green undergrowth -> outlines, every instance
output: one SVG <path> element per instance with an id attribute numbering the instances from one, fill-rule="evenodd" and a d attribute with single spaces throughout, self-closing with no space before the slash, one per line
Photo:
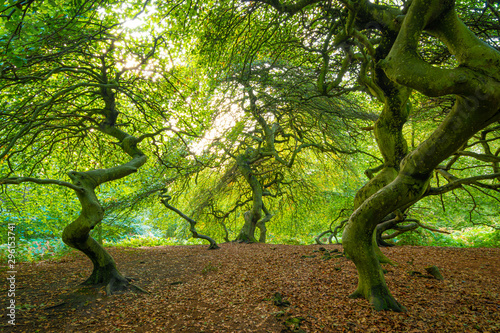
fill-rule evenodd
<path id="1" fill-rule="evenodd" d="M 500 231 L 486 226 L 477 226 L 458 231 L 454 231 L 449 234 L 444 234 L 421 230 L 400 235 L 394 242 L 397 245 L 432 246 L 453 247 L 500 247 Z M 27 240 L 22 238 L 17 240 L 15 246 L 15 257 L 16 263 L 23 262 L 36 262 L 44 260 L 57 260 L 72 250 L 58 238 L 49 238 L 45 239 L 39 238 Z M 103 240 L 103 245 L 107 247 L 113 246 L 120 247 L 143 247 L 166 246 L 201 245 L 209 245 L 206 241 L 200 239 L 162 238 L 149 233 L 144 235 L 131 235 L 116 241 L 111 241 Z M 305 245 L 314 244 L 314 238 L 312 234 L 307 237 L 292 237 L 269 234 L 267 243 L 272 244 Z M 5 243 L 0 245 L 0 258 L 5 264 L 7 261 L 8 247 Z"/>
<path id="2" fill-rule="evenodd" d="M 453 231 L 449 234 L 438 233 L 425 230 L 420 230 L 403 234 L 399 236 L 394 243 L 397 245 L 433 246 L 454 247 L 500 247 L 500 230 L 496 230 L 490 227 L 484 226 L 477 226 L 475 227 L 466 228 L 459 231 Z"/>
<path id="3" fill-rule="evenodd" d="M 132 247 L 143 247 L 166 246 L 194 245 L 207 244 L 208 246 L 208 242 L 198 239 L 188 238 L 190 239 L 168 238 L 164 238 L 155 236 L 151 234 L 145 235 L 135 235 L 124 238 L 116 242 L 107 242 L 106 240 L 103 242 L 105 246 Z"/>
<path id="4" fill-rule="evenodd" d="M 287 236 L 275 235 L 272 234 L 268 236 L 267 241 L 268 243 L 275 244 L 299 245 L 305 245 L 314 244 L 314 237 L 313 235 L 309 235 L 309 237 L 302 237 L 298 236 L 294 237 Z"/>
<path id="5" fill-rule="evenodd" d="M 44 260 L 54 260 L 58 259 L 70 251 L 69 247 L 64 244 L 61 239 L 55 238 L 50 238 L 44 239 L 40 238 L 27 240 L 22 238 L 20 239 L 16 239 L 14 250 L 14 255 L 16 263 L 21 262 L 36 262 Z M 0 257 L 3 263 L 7 261 L 8 249 L 8 245 L 4 243 L 0 245 Z"/>

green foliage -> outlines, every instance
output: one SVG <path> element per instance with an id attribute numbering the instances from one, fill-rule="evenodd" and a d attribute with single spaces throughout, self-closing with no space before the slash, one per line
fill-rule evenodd
<path id="1" fill-rule="evenodd" d="M 482 226 L 477 226 L 454 231 L 450 234 L 435 233 L 427 230 L 421 230 L 405 233 L 399 236 L 395 240 L 395 245 L 401 245 L 428 246 L 459 247 L 500 247 L 500 230 L 496 230 L 490 227 Z"/>
<path id="2" fill-rule="evenodd" d="M 366 182 L 363 171 L 380 163 L 380 155 L 371 131 L 359 130 L 372 126 L 381 104 L 359 93 L 351 93 L 345 97 L 317 96 L 316 88 L 334 81 L 348 48 L 360 45 L 346 39 L 345 50 L 324 47 L 331 55 L 312 52 L 338 32 L 333 27 L 344 27 L 346 22 L 325 20 L 326 15 L 341 9 L 335 1 L 324 8 L 313 5 L 303 9 L 299 15 L 277 15 L 272 7 L 250 2 L 164 2 L 144 4 L 140 1 L 115 2 L 50 0 L 24 3 L 0 1 L 0 91 L 0 178 L 23 176 L 68 181 L 67 171 L 108 168 L 125 162 L 114 141 L 99 131 L 109 106 L 96 95 L 115 94 L 121 123 L 119 128 L 137 136 L 152 135 L 139 144 L 150 160 L 137 174 L 98 187 L 98 197 L 106 211 L 104 219 L 92 232 L 92 236 L 108 245 L 135 247 L 204 244 L 202 240 L 190 239 L 189 225 L 159 204 L 154 192 L 164 186 L 168 187 L 181 210 L 197 218 L 199 231 L 221 241 L 225 233 L 218 217 L 232 211 L 224 221 L 231 240 L 239 233 L 251 194 L 225 152 L 238 155 L 247 147 L 254 149 L 262 146 L 265 140 L 257 138 L 260 130 L 247 112 L 248 92 L 251 87 L 259 98 L 259 111 L 287 133 L 274 143 L 288 159 L 298 140 L 287 142 L 294 134 L 315 143 L 326 141 L 342 151 L 357 150 L 356 154 L 339 154 L 302 150 L 292 168 L 279 168 L 264 157 L 252 167 L 265 183 L 281 173 L 284 185 L 265 188 L 272 194 L 263 198 L 265 205 L 274 216 L 268 224 L 268 242 L 279 244 L 312 244 L 316 235 L 325 230 L 342 209 L 351 209 L 355 192 Z M 0 223 L 16 223 L 20 261 L 43 260 L 67 251 L 58 238 L 66 225 L 75 219 L 81 208 L 72 190 L 59 191 L 47 185 L 1 185 Z M 486 194 L 480 187 L 424 199 L 413 209 L 426 224 L 454 231 L 450 236 L 422 230 L 400 235 L 396 244 L 442 246 L 500 246 L 500 232 L 487 227 L 470 227 L 474 224 L 498 225 L 498 196 Z M 447 97 L 431 99 L 415 93 L 412 98 L 415 109 L 403 131 L 412 150 L 420 144 L 449 111 L 453 100 Z M 491 168 L 469 158 L 459 158 L 450 171 L 454 176 L 463 178 L 489 172 Z M 493 131 L 470 146 L 475 153 L 498 152 L 500 147 Z M 354 65 L 341 83 L 348 90 L 359 90 L 355 75 L 360 66 Z M 237 114 L 233 125 L 221 129 L 216 120 L 232 112 Z M 430 44 L 424 56 L 439 58 L 442 47 Z M 484 39 L 498 33 L 474 24 Z M 473 12 L 459 4 L 464 17 L 473 21 Z M 442 175 L 432 181 L 433 188 L 447 183 Z M 482 15 L 497 24 L 490 12 Z M 325 75 L 323 82 L 318 82 L 318 75 Z M 2 233 L 0 240 L 5 244 L 6 234 Z M 242 80 L 250 86 L 242 90 Z M 326 64 L 317 59 L 330 59 Z"/>
<path id="3" fill-rule="evenodd" d="M 500 230 L 496 230 L 489 227 L 480 226 L 478 227 L 472 227 L 464 229 L 460 232 L 457 232 L 452 235 L 454 239 L 462 239 L 466 246 L 479 247 L 500 247 Z"/>
<path id="4" fill-rule="evenodd" d="M 143 247 L 164 246 L 187 245 L 197 245 L 204 244 L 202 240 L 189 238 L 191 239 L 165 238 L 161 238 L 150 234 L 148 235 L 138 235 L 125 238 L 116 242 L 109 242 L 105 241 L 104 244 L 106 246 L 134 247 Z"/>
<path id="5" fill-rule="evenodd" d="M 16 240 L 15 256 L 16 262 L 35 262 L 43 260 L 56 260 L 60 258 L 71 251 L 70 248 L 65 245 L 60 238 L 35 238 L 27 240 L 22 238 Z M 7 259 L 6 255 L 7 253 L 7 243 L 0 244 L 0 259 L 5 263 Z"/>
<path id="6" fill-rule="evenodd" d="M 313 236 L 312 238 L 310 234 L 306 236 L 298 235 L 295 237 L 291 237 L 287 235 L 279 235 L 269 234 L 268 239 L 268 243 L 275 244 L 299 245 L 309 245 L 314 243 Z"/>

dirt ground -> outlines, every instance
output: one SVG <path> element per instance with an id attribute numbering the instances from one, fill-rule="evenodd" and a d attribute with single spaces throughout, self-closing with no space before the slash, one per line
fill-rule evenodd
<path id="1" fill-rule="evenodd" d="M 103 288 L 84 288 L 79 286 L 91 272 L 91 262 L 76 251 L 59 260 L 17 265 L 16 284 L 16 326 L 7 324 L 7 280 L 3 277 L 0 287 L 3 293 L 0 332 L 276 332 L 500 332 L 500 249 L 472 249 L 417 247 L 407 246 L 382 249 L 387 256 L 397 262 L 397 266 L 385 265 L 387 283 L 394 297 L 408 309 L 405 313 L 383 312 L 374 311 L 367 301 L 347 298 L 356 288 L 357 276 L 354 264 L 342 255 L 342 248 L 335 245 L 307 246 L 226 243 L 217 250 L 207 250 L 207 246 L 192 246 L 141 248 L 108 248 L 123 275 L 133 278 L 133 282 L 150 293 L 130 293 L 106 296 Z M 436 265 L 444 276 L 444 282 L 427 276 L 425 266 Z"/>

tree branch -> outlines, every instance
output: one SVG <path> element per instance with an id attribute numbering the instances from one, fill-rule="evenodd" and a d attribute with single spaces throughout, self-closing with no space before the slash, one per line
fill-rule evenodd
<path id="1" fill-rule="evenodd" d="M 211 237 L 200 234 L 196 231 L 195 227 L 197 223 L 197 222 L 186 215 L 179 210 L 168 203 L 168 202 L 171 198 L 171 196 L 165 194 L 166 190 L 166 189 L 162 190 L 160 195 L 160 199 L 164 206 L 170 210 L 171 210 L 190 223 L 190 230 L 193 236 L 193 238 L 198 238 L 207 240 L 210 244 L 209 249 L 218 249 L 219 247 L 217 244 Z"/>
<path id="2" fill-rule="evenodd" d="M 483 154 L 476 153 L 468 151 L 459 151 L 454 155 L 471 157 L 484 162 L 489 162 L 496 163 L 500 162 L 500 156 L 491 155 Z"/>
<path id="3" fill-rule="evenodd" d="M 500 185 L 490 185 L 477 182 L 483 180 L 494 179 L 500 177 L 500 173 L 497 173 L 466 178 L 458 178 L 453 176 L 446 172 L 447 176 L 444 177 L 451 180 L 448 184 L 435 188 L 429 188 L 427 192 L 423 196 L 437 195 L 445 193 L 461 187 L 463 185 L 470 185 L 472 184 L 481 187 L 493 190 L 500 190 Z M 437 171 L 443 174 L 444 170 L 438 169 Z"/>
<path id="4" fill-rule="evenodd" d="M 29 177 L 9 177 L 11 178 L 6 178 L 0 179 L 0 185 L 9 184 L 19 184 L 23 183 L 28 182 L 39 184 L 53 184 L 55 185 L 67 187 L 73 190 L 78 192 L 83 190 L 83 188 L 75 185 L 71 183 L 58 180 L 48 179 L 41 179 Z"/>
<path id="5" fill-rule="evenodd" d="M 275 8 L 278 12 L 283 13 L 287 13 L 291 15 L 293 15 L 308 6 L 317 3 L 324 1 L 322 0 L 300 0 L 296 3 L 290 4 L 286 4 L 282 3 L 278 0 L 247 0 L 245 1 L 254 2 L 258 2 L 262 3 L 267 4 Z"/>

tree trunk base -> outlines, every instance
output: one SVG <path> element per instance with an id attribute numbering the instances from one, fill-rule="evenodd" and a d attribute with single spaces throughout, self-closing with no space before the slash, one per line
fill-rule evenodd
<path id="1" fill-rule="evenodd" d="M 240 234 L 235 240 L 235 242 L 242 243 L 250 244 L 252 243 L 256 243 L 258 242 L 256 238 L 242 233 L 240 233 Z"/>
<path id="2" fill-rule="evenodd" d="M 235 242 L 240 243 L 250 244 L 257 243 L 257 240 L 253 240 L 253 241 L 249 239 L 236 239 Z"/>
<path id="3" fill-rule="evenodd" d="M 215 243 L 211 243 L 208 249 L 211 250 L 219 249 L 220 247 Z"/>
<path id="4" fill-rule="evenodd" d="M 379 247 L 392 247 L 396 245 L 391 243 L 384 241 L 386 240 L 380 239 L 378 239 L 377 242 Z"/>
<path id="5" fill-rule="evenodd" d="M 119 272 L 116 268 L 112 267 L 101 267 L 99 268 L 95 268 L 91 275 L 80 285 L 87 286 L 93 286 L 106 285 L 105 290 L 107 295 L 119 294 L 131 291 L 134 292 L 149 293 L 149 292 L 137 286 L 130 283 L 131 279 L 123 276 Z"/>
<path id="6" fill-rule="evenodd" d="M 369 289 L 368 292 L 363 292 L 358 289 L 348 297 L 353 299 L 360 298 L 368 299 L 371 304 L 375 310 L 379 311 L 386 310 L 384 311 L 406 312 L 406 308 L 399 303 L 390 293 L 388 293 L 387 289 L 382 287 L 379 288 L 375 286 Z"/>

